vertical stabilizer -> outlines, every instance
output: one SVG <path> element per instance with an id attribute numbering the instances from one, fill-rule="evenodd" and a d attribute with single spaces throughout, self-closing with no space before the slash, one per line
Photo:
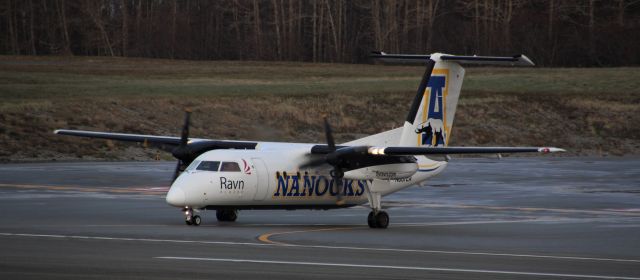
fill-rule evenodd
<path id="1" fill-rule="evenodd" d="M 399 145 L 404 146 L 414 146 L 443 147 L 448 145 L 456 109 L 465 72 L 464 68 L 455 62 L 443 61 L 440 58 L 440 54 L 432 54 L 427 61 L 426 69 L 408 115 L 405 121 L 400 139 Z"/>
<path id="2" fill-rule="evenodd" d="M 428 55 L 420 54 L 389 54 L 382 52 L 374 52 L 371 57 L 385 62 L 398 63 L 422 64 L 426 62 L 426 69 L 408 115 L 402 128 L 366 138 L 361 141 L 353 141 L 353 143 L 363 144 L 376 143 L 383 137 L 385 141 L 399 138 L 399 145 L 413 147 L 417 146 L 440 147 L 447 146 L 451 137 L 452 126 L 465 72 L 461 64 L 508 66 L 534 66 L 533 62 L 526 56 L 522 54 L 510 56 L 499 56 L 453 55 L 437 53 Z"/>

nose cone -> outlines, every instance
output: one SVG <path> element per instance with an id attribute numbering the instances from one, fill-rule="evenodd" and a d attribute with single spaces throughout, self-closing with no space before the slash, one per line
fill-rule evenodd
<path id="1" fill-rule="evenodd" d="M 170 189 L 166 196 L 166 202 L 171 205 L 174 206 L 180 207 L 185 206 L 185 193 L 180 186 L 175 186 L 175 185 L 170 188 Z"/>

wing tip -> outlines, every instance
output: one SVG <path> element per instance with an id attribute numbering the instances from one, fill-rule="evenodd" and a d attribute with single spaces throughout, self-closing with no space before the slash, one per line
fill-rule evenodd
<path id="1" fill-rule="evenodd" d="M 562 152 L 566 152 L 566 150 L 561 148 L 551 147 L 543 147 L 538 149 L 538 152 L 545 153 L 553 153 Z"/>
<path id="2" fill-rule="evenodd" d="M 520 61 L 522 66 L 535 66 L 535 63 L 529 58 L 525 55 L 523 54 L 521 54 L 517 56 L 518 60 Z"/>

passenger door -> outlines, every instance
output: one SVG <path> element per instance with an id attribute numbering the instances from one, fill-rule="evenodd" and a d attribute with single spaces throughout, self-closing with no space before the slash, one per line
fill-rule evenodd
<path id="1" fill-rule="evenodd" d="M 264 200 L 266 197 L 270 188 L 270 184 L 269 175 L 267 167 L 265 163 L 262 159 L 258 158 L 252 158 L 253 166 L 254 164 L 254 169 L 257 174 L 256 191 L 253 200 L 258 201 Z"/>

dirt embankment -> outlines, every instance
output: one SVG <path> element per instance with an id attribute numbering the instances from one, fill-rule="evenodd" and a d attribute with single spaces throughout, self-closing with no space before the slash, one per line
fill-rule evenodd
<path id="1" fill-rule="evenodd" d="M 153 160 L 159 153 L 154 149 L 146 149 L 140 145 L 54 135 L 52 130 L 61 128 L 166 135 L 178 135 L 183 118 L 183 108 L 193 109 L 191 136 L 203 138 L 308 142 L 324 142 L 321 114 L 328 112 L 338 140 L 344 141 L 371 134 L 399 126 L 404 118 L 411 98 L 407 93 L 391 94 L 351 95 L 342 94 L 295 96 L 280 96 L 272 95 L 247 97 L 194 97 L 190 98 L 170 97 L 84 98 L 23 101 L 4 107 L 0 113 L 0 161 L 100 159 L 115 160 Z M 589 96 L 531 95 L 512 94 L 466 93 L 460 99 L 450 145 L 491 146 L 541 145 L 562 147 L 569 150 L 568 155 L 640 155 L 640 100 L 633 96 L 619 96 L 602 99 Z M 171 159 L 170 155 L 162 151 L 160 158 Z"/>
<path id="2" fill-rule="evenodd" d="M 157 158 L 157 150 L 136 144 L 54 135 L 52 130 L 60 128 L 161 135 L 179 135 L 186 107 L 193 110 L 191 137 L 221 139 L 258 140 L 324 143 L 321 115 L 328 114 L 338 141 L 346 141 L 401 126 L 414 94 L 423 67 L 268 62 L 192 61 L 90 57 L 0 57 L 0 161 L 104 159 L 109 160 L 147 160 Z M 554 146 L 568 149 L 567 155 L 640 155 L 640 71 L 636 68 L 541 69 L 531 68 L 468 68 L 451 136 L 451 145 L 478 146 Z M 160 152 L 160 158 L 172 159 L 168 153 Z"/>

